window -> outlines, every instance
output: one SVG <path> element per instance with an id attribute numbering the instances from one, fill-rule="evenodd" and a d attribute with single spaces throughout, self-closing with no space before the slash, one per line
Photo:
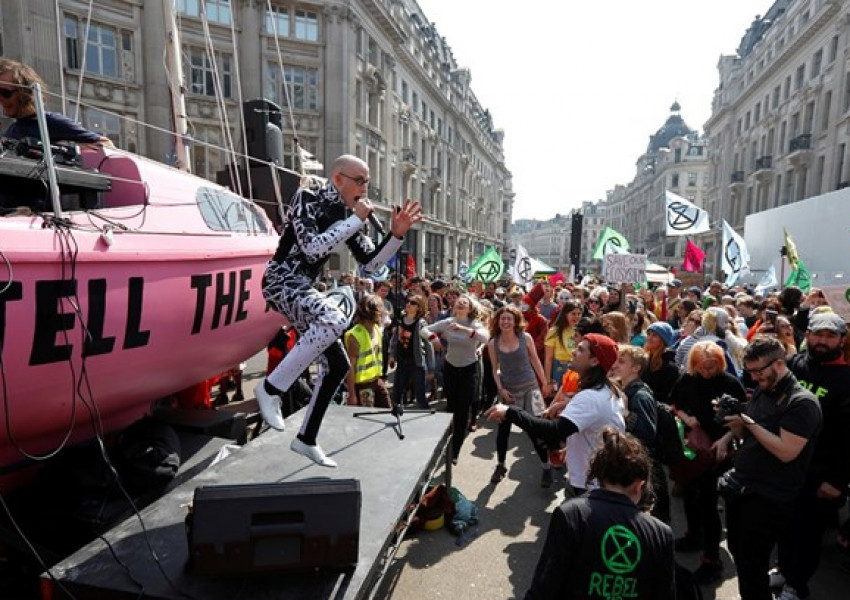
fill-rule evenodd
<path id="1" fill-rule="evenodd" d="M 688 172 L 688 186 L 693 187 L 697 186 L 697 173 L 695 172 Z"/>
<path id="2" fill-rule="evenodd" d="M 84 67 L 86 72 L 106 77 L 117 78 L 121 77 L 119 50 L 132 51 L 132 35 L 128 32 L 122 32 L 111 27 L 94 23 L 90 24 L 87 41 L 83 49 L 82 38 L 85 34 L 85 23 L 72 16 L 65 16 L 65 55 L 66 66 L 71 69 L 80 69 Z M 85 62 L 83 66 L 83 51 Z"/>
<path id="3" fill-rule="evenodd" d="M 278 66 L 269 64 L 267 70 L 266 93 L 274 101 L 283 107 L 288 107 L 291 101 L 291 108 L 298 110 L 318 110 L 318 69 L 314 68 L 284 65 L 283 70 L 287 88 L 285 91 L 280 84 L 280 70 Z"/>
<path id="4" fill-rule="evenodd" d="M 294 38 L 309 41 L 318 41 L 318 14 L 302 10 L 295 10 L 295 23 Z"/>
<path id="5" fill-rule="evenodd" d="M 270 35 L 276 35 L 280 37 L 288 37 L 290 32 L 290 20 L 288 8 L 272 6 L 270 13 L 267 6 L 265 13 L 264 32 Z"/>
<path id="6" fill-rule="evenodd" d="M 779 105 L 780 97 L 780 86 L 778 85 L 774 88 L 773 95 L 772 105 L 775 110 Z"/>
<path id="7" fill-rule="evenodd" d="M 829 56 L 828 61 L 831 63 L 835 61 L 837 55 L 839 38 L 837 35 L 832 38 L 830 45 Z"/>
<path id="8" fill-rule="evenodd" d="M 790 95 L 791 75 L 787 76 L 784 83 L 783 94 L 783 100 L 788 100 L 788 99 Z"/>
<path id="9" fill-rule="evenodd" d="M 822 106 L 822 112 L 821 129 L 824 131 L 828 129 L 829 123 L 830 114 L 832 97 L 832 90 L 826 92 Z"/>
<path id="10" fill-rule="evenodd" d="M 812 67 L 811 76 L 812 78 L 816 77 L 820 74 L 822 65 L 823 55 L 823 50 L 821 49 L 814 54 L 812 62 Z"/>
<path id="11" fill-rule="evenodd" d="M 218 65 L 212 64 L 206 50 L 194 48 L 189 50 L 189 93 L 208 96 L 216 96 L 216 67 L 218 67 L 218 74 L 221 93 L 224 98 L 232 98 L 232 60 L 230 56 L 219 52 L 216 58 Z"/>
<path id="12" fill-rule="evenodd" d="M 795 91 L 799 90 L 802 86 L 805 78 L 805 65 L 801 65 L 796 69 L 795 79 L 795 83 L 794 87 Z"/>
<path id="13" fill-rule="evenodd" d="M 676 189 L 679 185 L 679 174 L 675 173 L 671 175 L 671 187 Z"/>
<path id="14" fill-rule="evenodd" d="M 200 18 L 202 15 L 202 9 L 205 5 L 205 13 L 208 22 L 224 25 L 231 25 L 231 4 L 230 0 L 205 0 L 202 5 L 202 0 L 175 0 L 175 8 L 179 14 L 191 17 Z"/>

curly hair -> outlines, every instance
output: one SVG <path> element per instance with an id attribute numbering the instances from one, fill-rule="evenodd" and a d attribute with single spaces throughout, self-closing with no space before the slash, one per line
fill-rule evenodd
<path id="1" fill-rule="evenodd" d="M 521 310 L 515 306 L 510 304 L 502 307 L 497 310 L 490 320 L 489 325 L 490 338 L 495 338 L 501 331 L 499 324 L 500 317 L 506 312 L 514 316 L 514 332 L 518 337 L 522 336 L 526 324 Z"/>
<path id="2" fill-rule="evenodd" d="M 22 106 L 26 109 L 35 111 L 35 103 L 33 99 L 32 91 L 28 86 L 37 83 L 41 86 L 43 94 L 46 90 L 46 86 L 43 80 L 33 68 L 23 63 L 7 58 L 0 58 L 0 74 L 11 73 L 11 83 L 22 86 L 19 90 Z"/>

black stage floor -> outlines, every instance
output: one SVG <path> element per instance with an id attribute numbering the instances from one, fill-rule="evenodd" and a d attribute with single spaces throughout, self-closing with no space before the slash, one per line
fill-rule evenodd
<path id="1" fill-rule="evenodd" d="M 445 460 L 450 434 L 451 414 L 406 413 L 402 418 L 404 440 L 397 435 L 396 417 L 386 414 L 353 417 L 361 408 L 330 405 L 318 439 L 326 452 L 340 464 L 335 470 L 317 466 L 288 449 L 302 421 L 303 410 L 288 418 L 286 432 L 267 431 L 223 461 L 205 470 L 141 511 L 144 528 L 134 516 L 105 534 L 115 554 L 99 538 L 54 566 L 49 573 L 42 574 L 43 597 L 64 598 L 62 587 L 78 598 L 94 599 L 137 598 L 210 600 L 244 598 L 254 600 L 273 599 L 365 598 L 380 579 L 403 534 L 411 503 Z M 188 549 L 184 521 L 196 487 L 204 485 L 241 484 L 294 481 L 315 478 L 359 479 L 362 494 L 359 557 L 356 569 L 344 571 L 319 570 L 306 573 L 277 573 L 258 576 L 222 577 L 201 576 L 187 571 Z"/>

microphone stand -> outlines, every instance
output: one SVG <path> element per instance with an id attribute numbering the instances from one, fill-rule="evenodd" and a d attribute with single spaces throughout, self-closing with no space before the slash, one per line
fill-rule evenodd
<path id="1" fill-rule="evenodd" d="M 398 253 L 398 260 L 396 265 L 394 299 L 394 321 L 396 324 L 401 317 L 402 310 L 401 277 L 401 270 L 407 268 L 407 258 L 409 255 L 409 251 L 400 250 Z M 403 432 L 401 417 L 406 413 L 402 402 L 393 404 L 391 409 L 386 410 L 368 411 L 362 411 L 353 413 L 353 417 L 359 417 L 375 415 L 384 415 L 389 414 L 396 417 L 396 424 L 394 429 L 400 441 L 406 438 Z M 432 408 L 428 409 L 413 409 L 406 411 L 411 414 L 435 414 L 436 410 Z"/>
<path id="2" fill-rule="evenodd" d="M 384 415 L 389 414 L 395 416 L 396 422 L 394 429 L 400 441 L 404 440 L 405 436 L 403 431 L 401 418 L 405 412 L 403 405 L 400 401 L 399 403 L 394 404 L 392 408 L 387 410 L 367 411 L 353 413 L 353 417 L 358 417 L 374 415 Z M 410 409 L 406 412 L 410 414 L 430 414 L 432 415 L 436 413 L 436 409 L 431 408 L 427 409 Z"/>

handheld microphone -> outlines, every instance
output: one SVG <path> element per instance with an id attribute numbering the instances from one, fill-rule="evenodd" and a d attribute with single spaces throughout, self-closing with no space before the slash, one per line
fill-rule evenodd
<path id="1" fill-rule="evenodd" d="M 368 221 L 375 229 L 381 236 L 385 235 L 385 231 L 383 227 L 372 210 L 368 215 Z"/>

